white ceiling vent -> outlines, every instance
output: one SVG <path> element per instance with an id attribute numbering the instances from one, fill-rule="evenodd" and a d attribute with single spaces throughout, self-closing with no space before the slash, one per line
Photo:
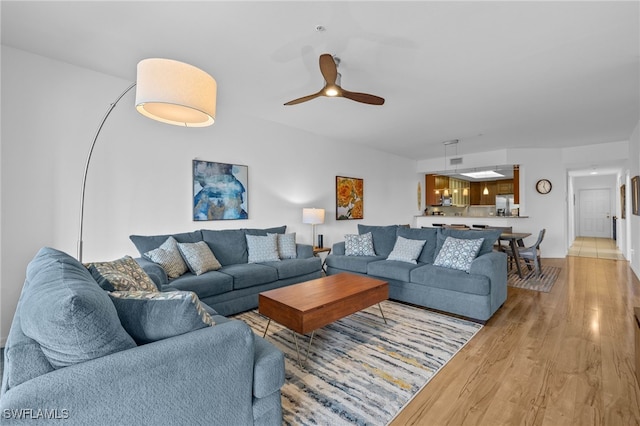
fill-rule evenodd
<path id="1" fill-rule="evenodd" d="M 450 158 L 450 162 L 449 165 L 459 165 L 463 163 L 463 158 L 461 157 L 456 157 L 454 158 Z"/>

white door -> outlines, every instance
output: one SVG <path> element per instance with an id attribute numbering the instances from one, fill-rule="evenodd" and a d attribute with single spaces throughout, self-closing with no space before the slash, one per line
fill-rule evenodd
<path id="1" fill-rule="evenodd" d="M 612 221 L 610 211 L 610 189 L 586 189 L 580 191 L 579 215 L 580 219 L 579 236 L 586 237 L 593 237 L 612 238 Z"/>

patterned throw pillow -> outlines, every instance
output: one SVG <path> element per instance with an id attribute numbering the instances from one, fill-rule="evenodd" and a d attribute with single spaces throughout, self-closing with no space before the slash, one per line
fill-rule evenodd
<path id="1" fill-rule="evenodd" d="M 420 255 L 427 240 L 418 240 L 408 239 L 398 236 L 393 249 L 387 258 L 387 260 L 393 260 L 417 264 L 417 259 Z"/>
<path id="2" fill-rule="evenodd" d="M 297 257 L 296 238 L 296 233 L 282 234 L 272 234 L 268 233 L 267 235 L 277 235 L 277 239 L 278 253 L 280 259 L 293 259 Z"/>
<path id="3" fill-rule="evenodd" d="M 372 232 L 368 232 L 360 235 L 352 234 L 345 235 L 345 255 L 350 256 L 375 256 L 376 254 L 374 250 L 373 243 Z"/>
<path id="4" fill-rule="evenodd" d="M 447 237 L 443 245 L 434 262 L 434 266 L 440 266 L 464 271 L 469 273 L 471 265 L 477 254 L 484 240 L 483 238 L 475 239 L 458 239 L 451 237 Z"/>
<path id="5" fill-rule="evenodd" d="M 200 275 L 208 271 L 221 269 L 221 265 L 209 247 L 204 241 L 201 241 L 196 243 L 178 243 L 177 246 L 179 250 L 186 262 L 190 271 L 196 275 Z"/>
<path id="6" fill-rule="evenodd" d="M 188 291 L 156 292 L 132 291 L 116 291 L 109 294 L 114 305 L 121 323 L 124 328 L 137 344 L 144 344 L 182 334 L 210 326 L 214 326 L 215 322 L 195 293 Z"/>
<path id="7" fill-rule="evenodd" d="M 178 249 L 177 241 L 174 237 L 170 236 L 161 246 L 153 250 L 144 253 L 144 256 L 153 262 L 159 264 L 166 272 L 169 278 L 176 278 L 184 274 L 188 269 Z"/>
<path id="8" fill-rule="evenodd" d="M 246 235 L 248 250 L 248 263 L 255 263 L 275 261 L 279 261 L 280 259 L 278 253 L 277 234 L 269 234 L 265 236 Z"/>
<path id="9" fill-rule="evenodd" d="M 133 258 L 128 255 L 120 259 L 108 262 L 98 262 L 90 263 L 86 265 L 94 278 L 102 288 L 108 291 L 125 291 L 140 290 L 152 292 L 158 292 L 157 288 L 151 279 Z"/>

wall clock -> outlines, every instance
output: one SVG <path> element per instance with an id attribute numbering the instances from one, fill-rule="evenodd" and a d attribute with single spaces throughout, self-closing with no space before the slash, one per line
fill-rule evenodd
<path id="1" fill-rule="evenodd" d="M 538 193 L 543 194 L 547 194 L 551 191 L 552 187 L 552 186 L 551 182 L 547 179 L 541 179 L 537 181 L 536 185 L 536 189 Z"/>

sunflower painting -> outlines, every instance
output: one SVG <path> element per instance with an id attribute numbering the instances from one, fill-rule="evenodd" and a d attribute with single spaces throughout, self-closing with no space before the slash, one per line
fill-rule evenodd
<path id="1" fill-rule="evenodd" d="M 363 179 L 337 176 L 336 179 L 336 220 L 363 219 Z"/>

